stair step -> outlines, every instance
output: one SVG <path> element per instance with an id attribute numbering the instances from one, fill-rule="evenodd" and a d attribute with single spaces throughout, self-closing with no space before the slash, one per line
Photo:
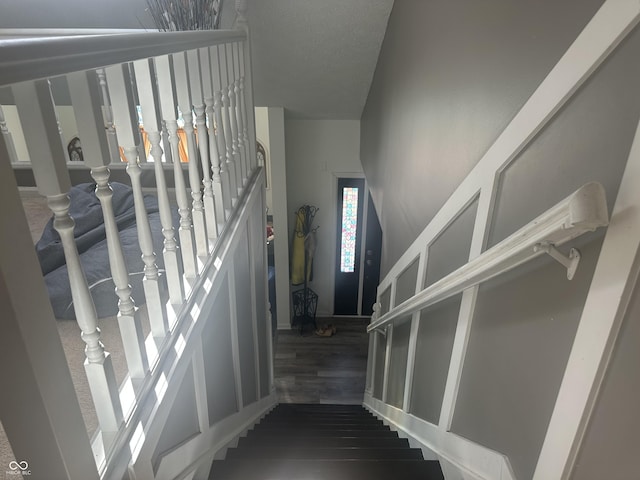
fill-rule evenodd
<path id="1" fill-rule="evenodd" d="M 405 480 L 445 480 L 438 461 L 424 461 L 420 449 L 410 448 L 408 440 L 399 438 L 397 432 L 391 430 L 360 405 L 280 404 L 268 414 L 243 437 L 239 439 L 237 447 L 227 450 L 226 459 L 213 461 L 209 478 L 217 480 L 299 480 L 303 479 L 324 480 L 386 480 L 392 478 L 401 478 Z"/>
<path id="2" fill-rule="evenodd" d="M 297 438 L 302 437 L 334 436 L 343 437 L 383 437 L 388 438 L 393 437 L 397 437 L 397 433 L 386 429 L 379 429 L 375 430 L 367 429 L 352 429 L 336 427 L 328 429 L 317 429 L 316 426 L 296 429 L 286 428 L 255 428 L 248 432 L 248 436 L 259 436 L 263 438 L 272 436 L 274 437 L 285 436 L 289 436 Z"/>
<path id="3" fill-rule="evenodd" d="M 329 436 L 319 437 L 318 436 L 306 437 L 294 436 L 296 437 L 279 436 L 281 437 L 269 437 L 268 445 L 272 447 L 281 447 L 288 448 L 303 447 L 308 448 L 331 447 L 352 447 L 393 448 L 409 448 L 408 440 L 404 438 L 392 437 L 333 437 Z M 238 448 L 245 447 L 264 447 L 265 439 L 261 436 L 249 436 L 240 438 L 238 444 Z"/>
<path id="4" fill-rule="evenodd" d="M 317 422 L 323 422 L 333 420 L 361 422 L 382 423 L 382 421 L 370 414 L 356 413 L 331 413 L 327 412 L 311 413 L 274 412 L 264 417 L 260 423 L 267 421 L 272 422 L 278 421 Z"/>
<path id="5" fill-rule="evenodd" d="M 282 460 L 273 459 L 266 460 L 229 459 L 222 461 L 214 461 L 210 473 L 209 479 L 222 480 L 267 480 L 271 479 L 286 480 L 295 480 L 311 478 L 315 480 L 386 480 L 394 478 L 401 478 L 405 480 L 440 480 L 444 479 L 438 462 L 419 460 Z"/>
<path id="6" fill-rule="evenodd" d="M 318 412 L 332 412 L 355 413 L 364 413 L 369 414 L 369 411 L 360 405 L 346 405 L 324 404 L 280 404 L 273 409 L 273 412 L 292 412 L 292 411 L 301 413 L 304 412 L 309 412 L 313 413 Z"/>
<path id="7" fill-rule="evenodd" d="M 328 430 L 342 429 L 357 430 L 370 430 L 374 431 L 379 430 L 386 430 L 389 428 L 382 424 L 355 423 L 344 421 L 345 422 L 323 423 L 309 423 L 289 422 L 285 423 L 271 422 L 260 423 L 255 426 L 255 429 L 262 429 L 266 430 L 277 429 L 290 429 L 295 431 L 307 429 Z"/>
<path id="8" fill-rule="evenodd" d="M 336 448 L 326 447 L 317 448 L 301 447 L 279 447 L 269 446 L 267 447 L 246 447 L 232 448 L 227 451 L 226 459 L 301 459 L 305 460 L 320 459 L 352 460 L 365 459 L 378 460 L 423 459 L 421 449 L 408 448 L 340 447 Z"/>

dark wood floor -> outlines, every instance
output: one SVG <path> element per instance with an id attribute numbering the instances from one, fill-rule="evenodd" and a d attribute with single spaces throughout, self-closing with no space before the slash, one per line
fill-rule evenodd
<path id="1" fill-rule="evenodd" d="M 330 337 L 320 337 L 314 334 L 312 328 L 307 326 L 302 336 L 297 329 L 291 330 L 279 330 L 277 334 L 274 367 L 275 386 L 281 403 L 319 403 L 362 404 L 365 384 L 368 343 L 368 335 L 365 328 L 370 319 L 337 318 L 317 318 L 317 325 L 333 324 L 336 328 L 336 334 Z"/>

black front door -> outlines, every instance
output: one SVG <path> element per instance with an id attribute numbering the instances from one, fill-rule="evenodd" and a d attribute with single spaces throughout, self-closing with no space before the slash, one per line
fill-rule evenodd
<path id="1" fill-rule="evenodd" d="M 367 195 L 368 199 L 366 219 L 365 236 L 365 246 L 363 267 L 363 278 L 362 295 L 361 314 L 367 316 L 373 314 L 373 306 L 376 300 L 377 287 L 379 282 L 381 263 L 382 230 L 374 206 L 371 196 Z"/>
<path id="2" fill-rule="evenodd" d="M 338 178 L 337 243 L 335 273 L 334 308 L 334 315 L 358 315 L 358 307 L 360 280 L 361 240 L 363 220 L 363 207 L 366 194 L 364 187 L 364 178 Z"/>

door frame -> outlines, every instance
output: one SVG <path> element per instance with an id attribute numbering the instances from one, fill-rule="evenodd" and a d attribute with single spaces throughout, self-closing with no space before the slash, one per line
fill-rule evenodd
<path id="1" fill-rule="evenodd" d="M 332 223 L 332 238 L 336 243 L 338 232 L 337 228 L 338 222 L 338 180 L 342 178 L 351 178 L 364 179 L 364 190 L 366 194 L 363 199 L 362 224 L 362 232 L 360 240 L 360 246 L 361 252 L 364 251 L 366 244 L 366 233 L 368 210 L 368 199 L 370 194 L 366 178 L 363 172 L 333 172 L 333 177 L 331 190 L 332 194 L 332 199 L 331 203 L 332 209 L 331 219 Z M 358 303 L 356 315 L 340 315 L 340 317 L 347 318 L 358 318 L 362 317 L 362 305 L 364 270 L 364 266 L 361 260 L 359 267 Z M 337 248 L 333 247 L 331 257 L 332 262 L 331 281 L 331 311 L 333 316 L 335 313 L 335 303 L 334 299 L 335 293 L 335 283 L 337 256 Z"/>

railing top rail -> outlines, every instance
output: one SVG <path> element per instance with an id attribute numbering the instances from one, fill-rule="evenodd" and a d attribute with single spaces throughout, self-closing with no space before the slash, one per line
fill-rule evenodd
<path id="1" fill-rule="evenodd" d="M 225 30 L 178 32 L 103 33 L 98 30 L 93 33 L 86 31 L 81 34 L 71 33 L 67 30 L 60 35 L 53 35 L 51 30 L 44 30 L 40 33 L 31 29 L 28 37 L 17 35 L 14 30 L 11 36 L 2 38 L 0 33 L 0 86 L 6 86 L 14 83 L 62 75 L 68 73 L 111 65 L 198 48 L 242 40 L 246 39 L 246 32 L 242 30 Z"/>

